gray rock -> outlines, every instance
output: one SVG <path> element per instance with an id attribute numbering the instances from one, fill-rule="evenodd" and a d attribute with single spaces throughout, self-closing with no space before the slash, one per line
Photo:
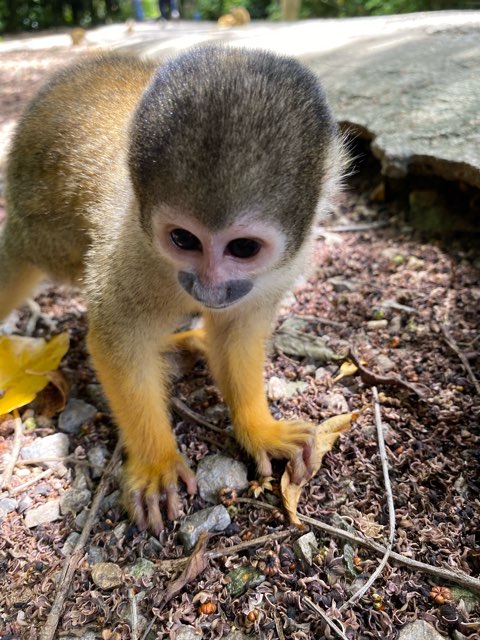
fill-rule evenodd
<path id="1" fill-rule="evenodd" d="M 88 472 L 86 468 L 78 466 L 76 470 L 75 475 L 74 482 L 73 480 L 72 486 L 76 489 L 81 490 L 88 489 L 90 485 L 90 480 Z"/>
<path id="2" fill-rule="evenodd" d="M 37 496 L 46 496 L 50 495 L 53 491 L 53 487 L 47 483 L 45 482 L 40 482 L 33 487 L 32 491 L 32 495 Z"/>
<path id="3" fill-rule="evenodd" d="M 90 510 L 89 508 L 85 508 L 76 516 L 75 521 L 75 526 L 78 530 L 82 530 L 84 527 L 87 519 L 89 515 Z"/>
<path id="4" fill-rule="evenodd" d="M 103 445 L 98 445 L 91 448 L 87 453 L 87 457 L 89 461 L 93 465 L 91 472 L 92 477 L 96 479 L 101 477 L 106 466 L 109 458 L 109 453 L 107 448 Z"/>
<path id="5" fill-rule="evenodd" d="M 60 414 L 58 422 L 58 428 L 63 432 L 73 435 L 78 434 L 82 426 L 93 420 L 97 412 L 96 407 L 81 400 L 75 399 L 74 398 L 69 400 L 63 412 Z"/>
<path id="6" fill-rule="evenodd" d="M 69 513 L 76 515 L 86 507 L 90 503 L 91 497 L 91 491 L 87 489 L 80 490 L 72 487 L 64 493 L 60 500 L 60 510 L 62 515 L 65 515 Z"/>
<path id="7" fill-rule="evenodd" d="M 322 361 L 329 362 L 340 358 L 327 345 L 325 339 L 316 336 L 309 333 L 298 332 L 292 333 L 281 332 L 274 335 L 273 339 L 274 345 L 277 351 L 289 355 L 301 357 L 308 357 L 315 361 Z"/>
<path id="8" fill-rule="evenodd" d="M 287 384 L 285 380 L 277 377 L 278 376 L 272 376 L 268 381 L 266 386 L 267 390 L 267 396 L 269 400 L 274 401 L 286 399 L 288 395 L 287 388 Z"/>
<path id="9" fill-rule="evenodd" d="M 437 632 L 435 628 L 424 620 L 419 619 L 412 623 L 410 623 L 401 629 L 398 640 L 444 640 L 444 636 Z"/>
<path id="10" fill-rule="evenodd" d="M 175 630 L 172 635 L 172 640 L 200 640 L 204 637 L 202 633 L 198 634 L 194 627 L 189 626 L 185 625 L 182 625 Z"/>
<path id="11" fill-rule="evenodd" d="M 21 514 L 28 510 L 31 506 L 33 504 L 33 500 L 28 494 L 24 493 L 20 498 L 18 502 L 18 513 Z"/>
<path id="12" fill-rule="evenodd" d="M 121 494 L 120 490 L 115 490 L 104 498 L 101 505 L 101 511 L 104 512 L 119 504 L 121 499 Z"/>
<path id="13" fill-rule="evenodd" d="M 83 640 L 101 640 L 102 637 L 95 632 L 90 630 L 87 628 L 80 628 L 75 631 L 79 635 L 62 636 L 62 640 L 79 640 L 80 637 Z"/>
<path id="14" fill-rule="evenodd" d="M 216 424 L 228 416 L 228 412 L 227 408 L 223 405 L 219 404 L 215 404 L 215 405 L 207 407 L 204 412 L 205 416 L 207 420 Z"/>
<path id="15" fill-rule="evenodd" d="M 68 456 L 69 443 L 69 439 L 67 435 L 63 433 L 56 433 L 42 438 L 38 438 L 30 445 L 22 448 L 20 452 L 20 457 L 24 460 L 41 459 L 63 457 Z M 54 461 L 47 462 L 43 463 L 48 467 L 53 468 L 61 463 Z"/>
<path id="16" fill-rule="evenodd" d="M 13 511 L 17 508 L 17 502 L 15 499 L 9 498 L 3 498 L 1 499 L 0 500 L 0 520 L 7 514 Z"/>
<path id="17" fill-rule="evenodd" d="M 92 566 L 91 573 L 93 582 L 101 589 L 108 590 L 123 585 L 124 581 L 124 577 L 122 569 L 116 563 L 103 562 L 105 563 L 98 563 Z"/>
<path id="18" fill-rule="evenodd" d="M 286 385 L 287 397 L 292 397 L 297 393 L 301 393 L 305 391 L 308 387 L 308 383 L 300 380 L 301 381 L 289 381 Z"/>
<path id="19" fill-rule="evenodd" d="M 322 402 L 322 406 L 327 409 L 337 414 L 345 413 L 349 412 L 349 407 L 346 399 L 343 394 L 339 393 L 327 393 L 324 397 Z"/>
<path id="20" fill-rule="evenodd" d="M 227 636 L 224 636 L 223 640 L 260 640 L 260 636 L 256 635 L 247 635 L 242 632 L 243 631 L 238 630 L 235 630 L 230 632 Z"/>
<path id="21" fill-rule="evenodd" d="M 318 551 L 318 544 L 313 532 L 309 532 L 296 540 L 293 545 L 293 550 L 296 556 L 304 566 L 312 566 L 314 556 Z"/>
<path id="22" fill-rule="evenodd" d="M 108 556 L 106 551 L 104 548 L 93 545 L 89 547 L 88 556 L 88 562 L 91 566 L 100 563 L 104 563 L 108 560 Z"/>
<path id="23" fill-rule="evenodd" d="M 374 357 L 374 362 L 378 369 L 381 373 L 385 373 L 395 370 L 396 366 L 394 362 L 384 354 L 379 354 Z"/>
<path id="24" fill-rule="evenodd" d="M 127 524 L 125 522 L 121 522 L 113 529 L 113 533 L 119 542 L 123 537 L 127 528 Z"/>
<path id="25" fill-rule="evenodd" d="M 232 521 L 226 508 L 222 505 L 218 505 L 197 512 L 183 520 L 179 528 L 178 536 L 181 542 L 187 551 L 191 550 L 197 541 L 200 533 L 207 531 L 212 533 L 216 532 L 220 532 L 226 529 Z"/>
<path id="26" fill-rule="evenodd" d="M 480 187 L 480 133 L 470 125 L 475 121 L 480 93 L 480 84 L 474 72 L 480 60 L 478 48 L 479 22 L 478 12 L 468 14 L 448 12 L 439 14 L 428 14 L 405 17 L 389 16 L 381 26 L 375 17 L 362 25 L 366 30 L 348 44 L 324 55 L 310 56 L 311 65 L 324 81 L 332 103 L 333 111 L 341 121 L 354 126 L 372 141 L 372 150 L 381 161 L 383 175 L 394 178 L 402 178 L 411 173 L 434 175 L 450 180 L 459 180 Z M 441 91 L 445 86 L 449 87 L 449 92 Z M 346 22 L 343 27 L 348 30 L 350 26 Z M 331 67 L 334 59 L 337 67 Z M 422 65 L 415 64 L 422 59 Z"/>
<path id="27" fill-rule="evenodd" d="M 382 330 L 383 329 L 387 328 L 388 324 L 388 320 L 384 319 L 380 319 L 382 320 L 372 320 L 368 321 L 365 323 L 367 330 L 374 331 Z"/>
<path id="28" fill-rule="evenodd" d="M 141 578 L 148 578 L 152 576 L 155 570 L 155 566 L 154 563 L 144 558 L 139 558 L 135 563 L 126 569 L 126 573 L 136 579 Z"/>
<path id="29" fill-rule="evenodd" d="M 246 490 L 248 487 L 247 470 L 246 465 L 241 462 L 222 455 L 211 455 L 204 458 L 199 462 L 197 470 L 197 481 L 199 494 L 206 501 L 214 504 L 218 503 L 218 494 L 220 490 L 226 487 L 232 488 L 239 492 Z"/>
<path id="30" fill-rule="evenodd" d="M 480 604 L 480 595 L 462 587 L 454 586 L 450 588 L 453 600 L 457 602 L 461 601 L 466 612 L 471 614 Z"/>
<path id="31" fill-rule="evenodd" d="M 32 528 L 36 526 L 54 521 L 60 518 L 59 499 L 51 500 L 33 509 L 27 510 L 25 517 L 25 524 L 28 528 Z"/>
<path id="32" fill-rule="evenodd" d="M 346 292 L 350 292 L 354 291 L 358 289 L 358 282 L 351 279 L 347 279 L 340 276 L 335 276 L 328 279 L 328 281 L 332 286 L 334 291 L 338 293 Z"/>
<path id="33" fill-rule="evenodd" d="M 101 412 L 106 413 L 110 411 L 109 405 L 102 388 L 100 384 L 90 384 L 86 386 L 86 391 L 89 398 L 92 402 Z"/>
<path id="34" fill-rule="evenodd" d="M 73 551 L 80 537 L 80 533 L 76 532 L 71 532 L 67 538 L 62 548 L 62 554 L 65 556 L 70 555 Z"/>
<path id="35" fill-rule="evenodd" d="M 233 599 L 236 598 L 249 588 L 254 588 L 263 582 L 267 578 L 257 569 L 250 566 L 243 566 L 235 569 L 228 573 L 227 576 L 230 581 L 227 587 Z"/>

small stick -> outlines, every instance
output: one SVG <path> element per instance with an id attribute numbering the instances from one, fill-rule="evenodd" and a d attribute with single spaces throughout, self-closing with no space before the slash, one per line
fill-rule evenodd
<path id="1" fill-rule="evenodd" d="M 130 601 L 131 607 L 131 640 L 138 640 L 138 616 L 136 599 L 134 590 L 131 587 L 128 591 L 128 596 Z"/>
<path id="2" fill-rule="evenodd" d="M 460 570 L 451 570 L 437 567 L 418 561 L 412 559 L 392 551 L 390 555 L 390 558 L 405 566 L 412 568 L 436 577 L 465 587 L 477 593 L 480 593 L 480 579 L 472 577 Z M 360 534 L 354 534 L 342 529 L 337 528 L 310 517 L 298 514 L 300 520 L 314 527 L 338 537 L 371 549 L 379 553 L 383 554 L 387 551 L 385 547 L 373 541 L 361 537 Z M 251 504 L 257 507 L 262 507 L 271 510 L 277 509 L 278 507 L 250 498 L 237 498 L 237 502 L 242 503 Z"/>
<path id="3" fill-rule="evenodd" d="M 274 540 L 281 540 L 292 535 L 292 531 L 286 530 L 276 532 L 234 545 L 230 547 L 225 547 L 208 551 L 204 554 L 207 559 L 215 559 L 224 556 L 234 555 L 250 547 L 261 545 Z M 187 563 L 189 557 L 183 557 L 171 560 L 164 560 L 155 562 L 155 566 L 161 571 L 162 569 L 170 571 L 179 570 Z"/>
<path id="4" fill-rule="evenodd" d="M 475 388 L 477 395 L 480 395 L 480 384 L 477 379 L 467 359 L 463 353 L 462 353 L 445 325 L 440 325 L 443 334 L 446 342 L 450 348 L 454 351 L 462 363 L 469 377 Z"/>
<path id="5" fill-rule="evenodd" d="M 334 632 L 339 637 L 343 640 L 349 640 L 342 630 L 337 627 L 331 618 L 326 615 L 318 605 L 317 605 L 309 598 L 303 596 L 302 600 L 306 605 L 320 616 L 328 625 Z M 336 620 L 337 623 L 343 626 L 340 621 Z"/>
<path id="6" fill-rule="evenodd" d="M 376 221 L 378 222 L 366 223 L 360 223 L 348 225 L 341 225 L 329 227 L 319 227 L 317 231 L 319 237 L 323 232 L 330 233 L 360 232 L 379 229 L 385 228 L 391 225 L 390 224 L 389 221 Z"/>
<path id="7" fill-rule="evenodd" d="M 75 547 L 70 555 L 66 557 L 63 571 L 59 581 L 59 587 L 55 599 L 40 636 L 40 640 L 53 640 L 58 626 L 64 603 L 68 593 L 72 579 L 80 561 L 83 556 L 85 546 L 96 518 L 101 503 L 104 497 L 110 481 L 112 473 L 121 459 L 121 444 L 118 442 L 107 466 L 98 485 L 88 517 Z"/>
<path id="8" fill-rule="evenodd" d="M 364 383 L 372 386 L 376 385 L 397 386 L 403 387 L 415 394 L 420 398 L 424 398 L 424 395 L 420 389 L 415 385 L 410 383 L 395 375 L 387 376 L 383 376 L 375 373 L 363 366 L 353 352 L 350 350 L 347 355 L 347 359 L 349 360 L 357 367 L 358 373 Z"/>
<path id="9" fill-rule="evenodd" d="M 309 315 L 304 315 L 300 316 L 294 316 L 300 320 L 304 320 L 307 322 L 314 322 L 319 324 L 323 324 L 342 329 L 345 328 L 345 324 L 325 318 Z"/>
<path id="10" fill-rule="evenodd" d="M 10 489 L 9 493 L 13 496 L 18 494 L 22 492 L 31 486 L 39 481 L 49 477 L 53 472 L 53 468 L 48 468 L 33 478 L 18 486 Z"/>
<path id="11" fill-rule="evenodd" d="M 23 424 L 17 409 L 13 411 L 14 417 L 14 439 L 10 456 L 0 479 L 0 490 L 8 486 L 11 480 L 12 475 L 20 453 L 22 437 L 23 435 Z"/>
<path id="12" fill-rule="evenodd" d="M 181 417 L 195 422 L 209 429 L 214 432 L 223 436 L 232 437 L 230 434 L 223 429 L 214 425 L 205 419 L 198 413 L 189 408 L 184 402 L 177 398 L 171 398 L 171 404 L 175 412 Z"/>
<path id="13" fill-rule="evenodd" d="M 88 460 L 76 458 L 75 456 L 55 456 L 51 457 L 47 457 L 35 458 L 23 460 L 18 460 L 17 466 L 40 465 L 46 462 L 56 462 L 69 463 L 73 464 L 86 466 L 99 469 L 104 469 L 100 465 L 96 465 L 89 462 Z"/>
<path id="14" fill-rule="evenodd" d="M 390 480 L 388 466 L 388 461 L 383 432 L 383 426 L 381 416 L 381 408 L 378 396 L 377 388 L 373 387 L 375 421 L 381 462 L 386 494 L 389 518 L 389 535 L 386 550 L 380 563 L 363 587 L 358 590 L 351 598 L 339 608 L 342 609 L 349 605 L 353 604 L 361 598 L 369 589 L 383 570 L 388 560 L 392 550 L 395 534 L 395 511 L 393 499 L 393 494 Z"/>

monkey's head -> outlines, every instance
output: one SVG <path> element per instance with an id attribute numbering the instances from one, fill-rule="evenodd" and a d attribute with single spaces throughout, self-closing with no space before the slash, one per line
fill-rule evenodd
<path id="1" fill-rule="evenodd" d="M 195 48 L 160 67 L 142 97 L 132 121 L 129 166 L 135 193 L 138 200 L 142 227 L 163 255 L 175 267 L 179 284 L 197 301 L 209 308 L 226 308 L 255 291 L 260 294 L 271 285 L 272 274 L 281 279 L 305 245 L 315 220 L 318 205 L 335 170 L 335 151 L 338 147 L 337 131 L 322 89 L 315 75 L 294 60 L 277 56 L 268 52 L 209 46 Z"/>

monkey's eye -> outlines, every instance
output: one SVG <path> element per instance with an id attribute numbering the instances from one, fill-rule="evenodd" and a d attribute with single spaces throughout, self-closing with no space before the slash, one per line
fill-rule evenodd
<path id="1" fill-rule="evenodd" d="M 201 251 L 202 247 L 200 240 L 193 234 L 186 230 L 181 228 L 177 228 L 170 231 L 170 236 L 173 243 L 179 248 L 183 250 L 190 251 Z"/>
<path id="2" fill-rule="evenodd" d="M 254 256 L 259 252 L 261 248 L 261 244 L 254 239 L 246 238 L 238 238 L 229 242 L 227 246 L 227 250 L 229 254 L 237 258 L 244 259 L 250 258 Z"/>

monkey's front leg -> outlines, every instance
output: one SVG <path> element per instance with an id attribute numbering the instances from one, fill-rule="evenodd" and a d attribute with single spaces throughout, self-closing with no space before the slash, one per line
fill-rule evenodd
<path id="1" fill-rule="evenodd" d="M 270 322 L 253 314 L 248 318 L 242 312 L 235 318 L 221 314 L 205 314 L 205 326 L 207 334 L 208 356 L 210 366 L 217 383 L 230 409 L 236 437 L 240 443 L 256 460 L 260 476 L 271 476 L 271 458 L 286 458 L 292 461 L 293 471 L 293 481 L 297 483 L 308 474 L 312 447 L 312 433 L 313 425 L 302 421 L 277 421 L 271 415 L 266 398 L 264 378 L 265 343 L 270 331 Z"/>
<path id="2" fill-rule="evenodd" d="M 108 347 L 113 341 L 91 328 L 88 339 L 88 345 L 97 372 L 116 419 L 127 455 L 124 483 L 125 500 L 131 516 L 141 529 L 148 527 L 157 535 L 164 528 L 159 501 L 163 491 L 166 495 L 167 517 L 175 520 L 179 514 L 178 479 L 185 481 L 189 495 L 196 492 L 195 476 L 178 450 L 169 420 L 167 391 L 168 387 L 166 362 L 145 335 L 135 341 L 134 332 L 130 333 L 128 345 Z"/>

